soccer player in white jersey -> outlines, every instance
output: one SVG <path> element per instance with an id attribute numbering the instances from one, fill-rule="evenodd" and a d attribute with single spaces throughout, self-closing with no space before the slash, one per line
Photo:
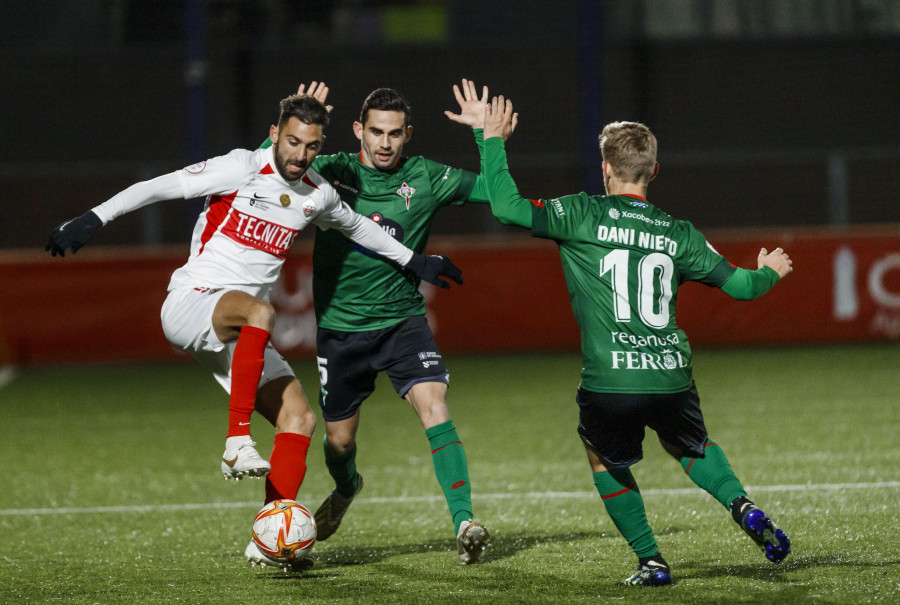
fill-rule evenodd
<path id="1" fill-rule="evenodd" d="M 160 200 L 207 196 L 206 207 L 195 225 L 188 262 L 172 274 L 161 316 L 164 334 L 174 346 L 191 354 L 229 393 L 229 425 L 221 467 L 225 478 L 266 477 L 265 500 L 295 499 L 306 472 L 306 454 L 317 420 L 300 385 L 288 364 L 269 343 L 276 312 L 267 300 L 295 236 L 311 222 L 321 229 L 335 228 L 365 248 L 403 266 L 422 279 L 448 289 L 442 275 L 462 284 L 460 270 L 444 257 L 419 255 L 400 244 L 371 220 L 352 211 L 330 184 L 309 168 L 322 147 L 329 110 L 311 94 L 323 84 L 312 83 L 309 96 L 301 94 L 282 99 L 278 124 L 270 127 L 271 148 L 252 151 L 240 149 L 130 187 L 77 218 L 64 223 L 52 232 L 46 248 L 54 256 L 81 249 L 101 226 L 130 211 Z M 269 462 L 260 457 L 250 436 L 250 417 L 254 409 L 276 427 L 274 445 Z M 251 542 L 245 554 L 252 562 L 267 563 Z"/>

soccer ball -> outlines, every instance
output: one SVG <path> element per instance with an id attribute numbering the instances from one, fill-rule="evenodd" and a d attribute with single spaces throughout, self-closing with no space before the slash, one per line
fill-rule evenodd
<path id="1" fill-rule="evenodd" d="M 273 501 L 265 505 L 255 517 L 252 527 L 252 539 L 264 555 L 278 565 L 289 563 L 308 554 L 315 544 L 317 535 L 314 517 L 308 509 L 293 500 L 284 499 Z"/>

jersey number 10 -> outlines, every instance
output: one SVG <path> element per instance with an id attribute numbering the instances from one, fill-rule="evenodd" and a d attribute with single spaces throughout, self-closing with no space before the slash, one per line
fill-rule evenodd
<path id="1" fill-rule="evenodd" d="M 670 257 L 661 253 L 652 253 L 642 257 L 637 265 L 638 277 L 638 311 L 642 322 L 649 327 L 659 329 L 667 327 L 670 320 L 670 310 L 669 303 L 673 296 L 672 280 L 674 273 L 674 265 Z M 631 322 L 631 311 L 629 283 L 630 250 L 616 249 L 607 254 L 600 262 L 600 277 L 611 272 L 611 288 L 613 292 L 613 303 L 616 320 L 620 322 Z"/>

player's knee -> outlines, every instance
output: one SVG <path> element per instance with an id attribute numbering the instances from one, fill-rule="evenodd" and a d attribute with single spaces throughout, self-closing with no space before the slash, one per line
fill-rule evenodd
<path id="1" fill-rule="evenodd" d="M 450 416 L 449 410 L 443 397 L 434 397 L 430 398 L 409 399 L 409 401 L 419 417 L 423 425 L 426 429 L 449 420 Z"/>
<path id="2" fill-rule="evenodd" d="M 307 407 L 297 407 L 289 406 L 284 408 L 282 413 L 279 418 L 277 429 L 283 432 L 288 432 L 301 434 L 307 436 L 312 436 L 316 427 L 317 422 L 317 418 L 315 413 Z"/>
<path id="3" fill-rule="evenodd" d="M 250 307 L 247 316 L 247 323 L 252 326 L 267 330 L 271 332 L 274 326 L 275 318 L 275 308 L 269 303 L 258 298 Z"/>
<path id="4" fill-rule="evenodd" d="M 356 446 L 355 436 L 343 433 L 326 433 L 325 447 L 334 455 L 339 455 L 344 454 L 354 449 Z"/>

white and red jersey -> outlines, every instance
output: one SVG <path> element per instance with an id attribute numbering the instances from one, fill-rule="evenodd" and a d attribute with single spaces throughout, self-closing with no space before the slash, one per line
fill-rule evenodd
<path id="1" fill-rule="evenodd" d="M 291 244 L 302 229 L 312 222 L 322 229 L 335 228 L 361 245 L 403 265 L 411 258 L 412 252 L 397 242 L 371 220 L 356 213 L 341 200 L 335 189 L 311 169 L 298 181 L 287 181 L 276 171 L 272 147 L 253 151 L 240 149 L 133 186 L 93 209 L 104 223 L 139 207 L 162 199 L 207 197 L 206 205 L 193 230 L 190 256 L 186 264 L 174 272 L 170 281 L 169 290 L 185 287 L 215 287 L 241 290 L 265 299 L 278 276 Z"/>

